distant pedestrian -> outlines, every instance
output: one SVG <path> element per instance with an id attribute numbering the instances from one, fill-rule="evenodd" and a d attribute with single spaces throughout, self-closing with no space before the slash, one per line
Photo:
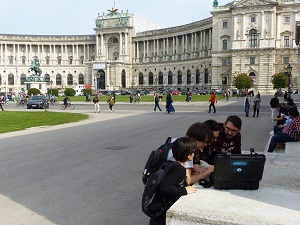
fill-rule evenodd
<path id="1" fill-rule="evenodd" d="M 277 94 L 274 94 L 274 97 L 270 100 L 271 112 L 271 118 L 273 122 L 274 120 L 275 117 L 276 119 L 276 106 L 279 105 L 279 101 L 277 97 Z"/>
<path id="2" fill-rule="evenodd" d="M 216 96 L 215 92 L 212 91 L 211 96 L 209 100 L 210 103 L 209 108 L 208 114 L 209 113 L 211 112 L 211 107 L 213 107 L 214 111 L 213 113 L 216 113 L 215 103 L 217 103 Z"/>
<path id="3" fill-rule="evenodd" d="M 139 105 L 141 97 L 139 91 L 137 91 L 135 97 L 135 102 L 133 103 L 136 103 L 136 101 Z"/>
<path id="4" fill-rule="evenodd" d="M 261 99 L 259 94 L 257 94 L 254 100 L 253 104 L 253 108 L 254 112 L 253 116 L 254 118 L 256 114 L 258 118 L 259 115 L 259 113 L 260 107 Z"/>
<path id="5" fill-rule="evenodd" d="M 154 110 L 155 112 L 157 107 L 160 111 L 162 111 L 159 104 L 159 99 L 156 93 L 154 95 L 154 99 L 155 105 Z"/>
<path id="6" fill-rule="evenodd" d="M 93 97 L 94 109 L 94 113 L 98 112 L 99 113 L 100 113 L 100 109 L 99 98 L 97 94 L 96 94 L 94 98 Z"/>
<path id="7" fill-rule="evenodd" d="M 246 112 L 246 117 L 249 117 L 250 101 L 251 103 L 250 97 L 249 99 L 248 93 L 245 97 L 244 108 L 245 114 Z"/>
<path id="8" fill-rule="evenodd" d="M 111 112 L 115 112 L 114 111 L 113 107 L 115 103 L 115 99 L 113 94 L 113 92 L 107 100 L 108 105 L 109 103 L 109 108 Z"/>
<path id="9" fill-rule="evenodd" d="M 132 103 L 133 99 L 133 94 L 131 92 L 129 97 L 130 103 Z"/>
<path id="10" fill-rule="evenodd" d="M 2 111 L 4 111 L 3 107 L 4 101 L 4 97 L 1 93 L 0 98 L 0 107 Z"/>
<path id="11" fill-rule="evenodd" d="M 170 112 L 173 112 L 171 111 L 175 112 L 175 110 L 173 106 L 172 105 L 173 102 L 172 97 L 170 93 L 170 92 L 167 93 L 166 102 L 166 109 L 168 114 L 170 114 Z"/>

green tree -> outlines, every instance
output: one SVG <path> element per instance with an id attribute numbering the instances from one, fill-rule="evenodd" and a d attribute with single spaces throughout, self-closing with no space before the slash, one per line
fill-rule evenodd
<path id="1" fill-rule="evenodd" d="M 271 79 L 271 81 L 273 85 L 273 89 L 279 89 L 284 88 L 288 86 L 288 77 L 284 74 L 286 73 L 282 72 L 280 73 L 274 74 Z"/>
<path id="2" fill-rule="evenodd" d="M 50 95 L 52 94 L 53 95 L 58 96 L 58 91 L 59 93 L 58 89 L 54 88 L 56 89 L 48 89 L 47 93 Z"/>
<path id="3" fill-rule="evenodd" d="M 233 86 L 235 86 L 238 90 L 245 89 L 247 90 L 253 87 L 254 86 L 254 82 L 252 78 L 246 74 L 245 73 L 241 73 L 236 76 L 234 76 L 233 81 Z"/>
<path id="4" fill-rule="evenodd" d="M 64 94 L 67 96 L 73 96 L 77 93 L 76 92 L 73 88 L 67 88 L 64 90 Z"/>
<path id="5" fill-rule="evenodd" d="M 92 94 L 92 90 L 90 89 L 83 89 L 82 92 L 85 97 L 86 93 L 90 94 L 91 96 Z"/>
<path id="6" fill-rule="evenodd" d="M 36 88 L 30 88 L 28 91 L 28 95 L 31 96 L 31 94 L 36 95 L 40 94 L 40 90 Z"/>

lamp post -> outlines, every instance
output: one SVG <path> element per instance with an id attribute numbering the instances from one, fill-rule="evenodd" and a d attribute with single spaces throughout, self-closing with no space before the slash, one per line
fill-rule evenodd
<path id="1" fill-rule="evenodd" d="M 290 64 L 290 63 L 285 67 L 288 77 L 288 92 L 287 97 L 290 98 L 291 94 L 292 83 L 291 82 L 291 76 L 292 68 L 293 68 Z"/>

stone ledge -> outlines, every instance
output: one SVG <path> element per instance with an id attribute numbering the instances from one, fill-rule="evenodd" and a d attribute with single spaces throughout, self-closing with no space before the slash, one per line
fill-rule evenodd
<path id="1" fill-rule="evenodd" d="M 285 147 L 285 154 L 298 155 L 300 155 L 300 143 L 299 141 L 297 142 L 286 142 Z"/>

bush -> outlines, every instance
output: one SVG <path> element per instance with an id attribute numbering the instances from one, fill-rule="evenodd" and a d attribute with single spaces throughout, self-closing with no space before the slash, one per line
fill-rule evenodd
<path id="1" fill-rule="evenodd" d="M 91 96 L 92 94 L 92 90 L 90 89 L 83 89 L 82 92 L 85 97 L 86 93 L 90 94 Z"/>
<path id="2" fill-rule="evenodd" d="M 64 90 L 64 94 L 67 96 L 75 96 L 76 92 L 73 88 L 67 88 Z"/>
<path id="3" fill-rule="evenodd" d="M 36 88 L 31 88 L 29 89 L 27 94 L 29 95 L 27 96 L 36 95 L 40 94 L 40 90 Z"/>
<path id="4" fill-rule="evenodd" d="M 58 91 L 59 93 L 58 89 L 48 89 L 47 93 L 49 94 L 47 95 L 52 95 L 50 94 L 57 96 L 58 96 Z"/>

